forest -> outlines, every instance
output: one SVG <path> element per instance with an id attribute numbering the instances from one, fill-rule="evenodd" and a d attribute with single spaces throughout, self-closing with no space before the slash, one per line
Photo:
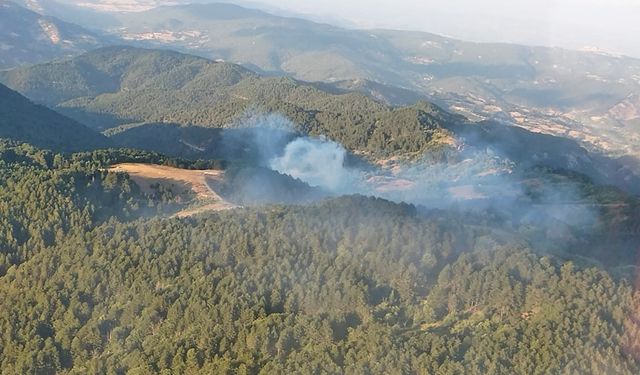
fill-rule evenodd
<path id="1" fill-rule="evenodd" d="M 0 374 L 70 374 L 253 374 L 640 374 L 640 307 L 638 249 L 640 242 L 640 179 L 626 159 L 596 152 L 573 139 L 535 132 L 491 120 L 472 122 L 426 101 L 399 107 L 333 85 L 303 82 L 287 77 L 262 76 L 238 65 L 168 51 L 109 46 L 68 59 L 0 72 L 0 118 Z M 190 179 L 178 186 L 167 174 L 153 179 L 117 169 L 121 163 L 153 164 L 153 170 L 188 169 Z M 343 190 L 304 179 L 318 168 L 340 176 L 359 189 Z M 184 186 L 197 183 L 202 192 Z"/>
<path id="2" fill-rule="evenodd" d="M 0 375 L 640 375 L 640 8 L 640 0 L 548 1 L 417 1 L 147 0 L 0 0 Z"/>
<path id="3" fill-rule="evenodd" d="M 83 133 L 83 137 L 65 137 L 69 141 L 58 141 L 69 151 L 86 150 L 76 148 L 85 144 L 81 138 L 109 141 L 107 146 L 142 149 L 185 158 L 230 160 L 234 155 L 224 152 L 227 133 L 238 137 L 248 128 L 281 128 L 296 134 L 327 138 L 339 143 L 350 152 L 372 163 L 387 158 L 419 159 L 426 154 L 433 159 L 448 163 L 468 157 L 465 151 L 486 149 L 522 165 L 569 169 L 585 174 L 598 183 L 614 184 L 628 191 L 640 192 L 640 176 L 621 158 L 586 149 L 573 139 L 536 132 L 490 120 L 471 122 L 462 116 L 450 113 L 430 102 L 421 101 L 405 106 L 391 106 L 364 94 L 326 84 L 302 82 L 288 77 L 262 76 L 239 65 L 165 50 L 155 50 L 124 46 L 103 47 L 69 59 L 0 72 L 0 81 L 38 104 L 45 105 L 78 122 L 107 135 Z M 21 137 L 21 141 L 46 148 L 51 146 L 33 137 Z M 10 137 L 15 137 L 15 132 L 8 132 Z"/>
<path id="4" fill-rule="evenodd" d="M 606 373 L 635 374 L 640 372 L 638 310 L 640 295 L 635 289 L 634 242 L 638 233 L 637 201 L 617 189 L 596 187 L 581 176 L 559 175 L 542 188 L 553 188 L 568 179 L 583 179 L 583 194 L 604 203 L 625 201 L 626 208 L 607 209 L 605 224 L 594 224 L 589 239 L 576 229 L 561 235 L 538 229 L 501 211 L 437 210 L 357 195 L 322 199 L 302 205 L 251 200 L 245 208 L 178 219 L 170 216 L 184 204 L 170 189 L 144 193 L 126 175 L 105 172 L 105 167 L 120 162 L 146 162 L 192 168 L 211 168 L 212 164 L 174 159 L 143 151 L 112 149 L 71 154 L 48 151 L 6 140 L 0 148 L 0 374 L 292 374 L 379 374 L 563 374 Z M 309 192 L 298 182 L 273 178 L 296 192 Z M 235 183 L 241 184 L 248 172 L 232 171 Z M 599 251 L 601 260 L 590 255 L 586 242 Z M 531 187 L 530 194 L 534 200 L 541 188 Z"/>

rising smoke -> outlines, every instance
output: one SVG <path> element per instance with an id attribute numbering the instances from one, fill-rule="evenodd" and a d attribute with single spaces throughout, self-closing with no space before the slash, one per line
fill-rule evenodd
<path id="1" fill-rule="evenodd" d="M 453 207 L 465 210 L 479 210 L 496 209 L 515 219 L 521 225 L 535 225 L 553 230 L 576 226 L 585 227 L 597 223 L 598 215 L 592 204 L 585 203 L 580 192 L 573 182 L 551 184 L 529 176 L 513 162 L 501 155 L 494 145 L 477 145 L 461 152 L 456 160 L 444 162 L 426 155 L 418 160 L 401 162 L 397 160 L 386 166 L 370 165 L 366 168 L 353 166 L 347 163 L 349 153 L 343 146 L 336 142 L 323 137 L 310 137 L 296 132 L 294 124 L 280 114 L 251 116 L 243 125 L 250 126 L 250 134 L 242 133 L 242 147 L 252 149 L 257 161 L 265 168 L 296 179 L 325 192 L 324 196 L 336 196 L 348 194 L 359 194 L 378 197 L 397 202 L 409 203 L 428 208 L 447 209 Z M 244 186 L 240 188 L 254 193 L 260 191 L 269 196 L 267 184 L 262 174 L 252 179 L 247 179 L 253 186 Z M 554 186 L 550 189 L 530 188 L 528 180 L 537 180 L 541 186 Z"/>
<path id="2" fill-rule="evenodd" d="M 287 144 L 282 155 L 272 158 L 269 163 L 269 167 L 274 170 L 301 180 L 314 187 L 319 187 L 333 193 L 353 193 L 360 192 L 358 176 L 362 174 L 357 171 L 346 168 L 345 163 L 347 152 L 340 144 L 323 138 L 300 137 Z"/>

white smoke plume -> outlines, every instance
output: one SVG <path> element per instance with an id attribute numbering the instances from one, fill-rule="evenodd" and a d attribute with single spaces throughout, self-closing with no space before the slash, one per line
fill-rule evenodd
<path id="1" fill-rule="evenodd" d="M 391 166 L 368 165 L 352 163 L 348 151 L 340 144 L 327 138 L 304 136 L 295 130 L 295 124 L 285 117 L 277 114 L 249 116 L 242 126 L 244 130 L 232 143 L 252 151 L 261 166 L 292 177 L 320 189 L 329 195 L 359 194 L 436 209 L 456 208 L 474 210 L 484 210 L 490 206 L 520 218 L 523 225 L 532 221 L 542 225 L 547 223 L 557 229 L 560 222 L 570 226 L 582 227 L 597 220 L 598 215 L 589 201 L 584 201 L 578 187 L 571 181 L 561 184 L 544 182 L 537 176 L 532 178 L 523 174 L 523 170 L 495 150 L 494 146 L 478 144 L 469 151 L 465 151 L 453 160 L 439 161 L 426 155 L 421 160 L 405 161 L 395 160 Z M 253 190 L 260 191 L 265 190 L 267 183 L 258 178 L 252 180 Z M 528 184 L 532 182 L 553 188 L 540 190 L 534 187 L 536 197 L 532 197 Z"/>
<path id="2" fill-rule="evenodd" d="M 357 192 L 358 181 L 356 177 L 358 171 L 346 169 L 345 162 L 347 152 L 340 144 L 323 138 L 316 138 L 300 137 L 287 144 L 282 155 L 273 158 L 269 163 L 269 167 L 274 170 L 301 180 L 314 187 L 320 187 L 334 193 L 353 193 Z"/>

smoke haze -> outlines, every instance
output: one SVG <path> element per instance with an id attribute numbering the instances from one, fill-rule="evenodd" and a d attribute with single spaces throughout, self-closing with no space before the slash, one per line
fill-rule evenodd
<path id="1" fill-rule="evenodd" d="M 569 179 L 552 181 L 543 173 L 531 172 L 529 168 L 516 165 L 493 146 L 480 141 L 464 150 L 453 160 L 442 161 L 427 154 L 417 160 L 389 160 L 390 164 L 381 165 L 355 166 L 347 162 L 350 153 L 340 144 L 327 138 L 306 136 L 296 132 L 294 124 L 284 116 L 277 114 L 252 114 L 246 118 L 243 136 L 235 139 L 237 147 L 252 149 L 251 154 L 257 156 L 261 167 L 291 177 L 294 191 L 299 191 L 299 180 L 314 188 L 313 193 L 302 194 L 303 203 L 329 196 L 356 194 L 378 197 L 398 203 L 408 203 L 429 209 L 456 209 L 479 212 L 493 211 L 498 213 L 517 225 L 538 227 L 547 232 L 547 238 L 570 238 L 573 230 L 587 231 L 599 223 L 600 215 L 596 205 L 584 196 L 577 183 Z M 290 197 L 283 197 L 282 191 L 287 188 L 282 179 L 260 172 L 247 172 L 237 190 L 248 192 L 260 202 L 293 202 Z"/>
<path id="2" fill-rule="evenodd" d="M 331 192 L 346 193 L 355 192 L 358 172 L 345 168 L 346 150 L 338 143 L 321 138 L 317 139 L 301 137 L 287 144 L 282 155 L 274 158 L 270 161 L 270 168 L 274 170 L 301 180 L 313 187 L 320 187 Z"/>

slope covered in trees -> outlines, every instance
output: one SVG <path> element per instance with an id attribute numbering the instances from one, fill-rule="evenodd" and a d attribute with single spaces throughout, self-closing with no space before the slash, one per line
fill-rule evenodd
<path id="1" fill-rule="evenodd" d="M 106 147 L 112 144 L 106 137 L 67 117 L 61 115 L 43 106 L 35 104 L 16 92 L 0 84 L 0 138 L 7 138 L 45 148 L 61 151 L 91 150 L 97 148 Z"/>
<path id="2" fill-rule="evenodd" d="M 119 162 L 137 162 L 156 163 L 189 168 L 210 167 L 208 163 L 170 159 L 160 155 L 132 150 L 102 150 L 71 155 L 57 153 L 10 141 L 0 140 L 0 241 L 0 275 L 4 274 L 10 266 L 20 264 L 41 251 L 49 249 L 61 241 L 70 233 L 84 233 L 100 223 L 116 218 L 123 221 L 173 212 L 186 203 L 188 197 L 182 197 L 180 192 L 158 186 L 146 195 L 124 174 L 106 173 L 106 167 Z"/>
<path id="3" fill-rule="evenodd" d="M 453 219 L 422 218 L 411 208 L 356 196 L 314 206 L 223 213 L 187 220 L 152 220 L 129 223 L 107 222 L 88 232 L 73 234 L 47 252 L 40 252 L 18 268 L 11 269 L 0 280 L 0 324 L 4 329 L 0 362 L 5 373 L 65 373 L 84 370 L 94 373 L 248 373 L 356 373 L 527 374 L 603 372 L 636 374 L 639 368 L 631 349 L 637 339 L 634 317 L 635 295 L 631 288 L 596 269 L 584 269 L 536 255 L 514 242 L 485 247 L 491 237 L 466 229 Z"/>
<path id="4" fill-rule="evenodd" d="M 588 152 L 574 141 L 490 122 L 470 123 L 460 116 L 454 116 L 427 102 L 405 107 L 392 107 L 361 94 L 333 89 L 326 85 L 303 83 L 290 78 L 262 77 L 238 65 L 222 63 L 169 51 L 121 47 L 106 47 L 72 59 L 4 72 L 0 72 L 0 80 L 38 102 L 43 103 L 97 129 L 106 129 L 116 143 L 128 147 L 146 149 L 183 157 L 228 159 L 236 156 L 228 154 L 227 132 L 220 129 L 272 126 L 274 122 L 297 133 L 327 137 L 344 145 L 347 150 L 373 160 L 397 156 L 405 158 L 419 158 L 427 152 L 432 159 L 444 161 L 465 158 L 460 152 L 470 149 L 486 150 L 525 166 L 537 165 L 573 170 L 586 174 L 599 183 L 619 182 L 621 187 L 631 191 L 637 188 L 638 176 L 621 162 Z M 275 119 L 263 113 L 276 113 L 283 116 Z"/>
<path id="5" fill-rule="evenodd" d="M 339 141 L 352 150 L 360 150 L 372 153 L 419 152 L 432 145 L 441 143 L 448 137 L 443 124 L 453 121 L 453 117 L 430 104 L 399 110 L 386 106 L 360 94 L 348 93 L 337 95 L 289 78 L 265 78 L 236 65 L 216 62 L 175 52 L 139 49 L 127 47 L 106 47 L 67 61 L 57 62 L 0 73 L 2 81 L 35 101 L 55 108 L 65 114 L 97 129 L 106 129 L 129 123 L 154 122 L 219 128 L 247 126 L 247 113 L 275 112 L 281 113 L 292 121 L 296 130 L 314 135 L 323 135 Z"/>
<path id="6" fill-rule="evenodd" d="M 630 219 L 639 204 L 621 193 L 585 186 L 584 193 L 598 201 L 620 202 L 611 212 L 622 210 L 621 201 L 630 206 L 606 219 L 600 239 L 594 232 L 599 226 L 561 230 L 535 226 L 537 222 L 495 211 L 432 210 L 359 196 L 342 197 L 305 206 L 263 206 L 178 219 L 160 215 L 180 207 L 180 201 L 170 190 L 144 194 L 125 175 L 108 173 L 103 168 L 117 162 L 152 162 L 196 168 L 198 164 L 131 150 L 106 150 L 65 156 L 9 142 L 0 147 L 0 250 L 0 368 L 2 373 L 69 374 L 83 372 L 102 374 L 177 374 L 200 373 L 255 374 L 320 373 L 464 374 L 637 373 L 640 369 L 636 347 L 638 341 L 637 308 L 640 297 L 628 281 L 635 277 L 628 267 L 605 267 L 589 259 L 588 244 L 604 258 L 618 256 L 606 235 L 639 234 L 638 218 Z M 532 200 L 543 188 L 556 189 L 553 183 L 531 188 Z"/>

